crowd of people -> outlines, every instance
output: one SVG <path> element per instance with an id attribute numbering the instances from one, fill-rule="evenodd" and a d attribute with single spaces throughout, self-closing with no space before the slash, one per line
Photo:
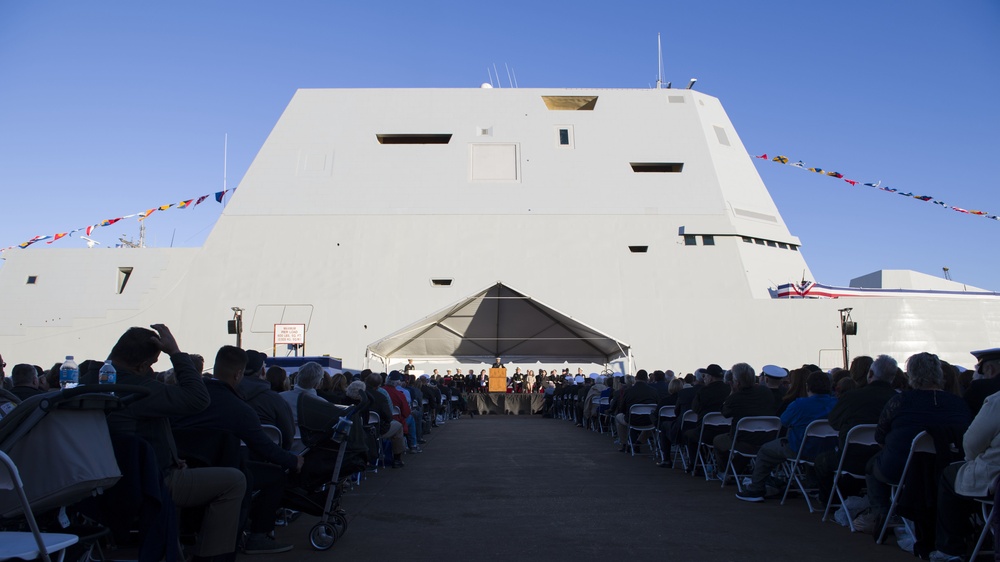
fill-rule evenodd
<path id="1" fill-rule="evenodd" d="M 562 381 L 569 376 L 580 382 L 586 377 L 582 368 L 578 368 L 575 376 L 570 373 L 571 369 L 555 367 L 549 370 L 541 369 L 536 372 L 533 368 L 525 370 L 520 367 L 514 367 L 512 371 L 508 369 L 505 382 L 505 393 L 538 393 L 545 392 L 547 388 L 554 388 L 557 382 Z M 454 369 L 446 369 L 444 374 L 440 374 L 440 369 L 434 368 L 429 376 L 432 381 L 449 384 L 465 393 L 484 393 L 489 392 L 490 384 L 490 377 L 487 369 L 480 369 L 478 373 L 470 367 L 465 374 L 460 366 Z M 404 374 L 417 370 L 412 359 L 408 359 L 403 369 Z M 499 356 L 491 367 L 496 368 L 505 368 Z"/>
<path id="2" fill-rule="evenodd" d="M 169 329 L 162 324 L 130 329 L 113 345 L 108 357 L 117 372 L 117 384 L 143 389 L 117 392 L 124 406 L 108 413 L 108 424 L 124 479 L 132 478 L 156 489 L 143 489 L 143 497 L 117 503 L 106 515 L 109 524 L 135 525 L 141 539 L 139 559 L 181 559 L 179 541 L 186 524 L 192 524 L 196 542 L 191 546 L 194 560 L 232 560 L 238 550 L 246 554 L 272 554 L 290 551 L 293 545 L 276 541 L 275 528 L 291 490 L 308 495 L 383 466 L 398 469 L 405 466 L 404 455 L 420 454 L 430 432 L 464 413 L 464 399 L 454 381 L 402 373 L 344 372 L 332 374 L 315 362 L 307 362 L 291 375 L 279 366 L 265 367 L 266 354 L 227 345 L 217 350 L 210 373 L 205 371 L 202 356 L 184 352 Z M 15 364 L 7 378 L 6 364 L 0 356 L 0 418 L 22 404 L 32 408 L 32 397 L 59 388 L 59 363 L 47 371 L 33 365 Z M 85 361 L 80 364 L 80 384 L 97 384 L 102 361 Z M 353 420 L 348 438 L 339 444 L 333 440 L 333 428 L 342 416 Z M 149 464 L 144 475 L 128 473 L 144 469 L 133 459 L 118 458 L 125 451 L 147 451 Z M 155 373 L 161 353 L 168 357 L 172 368 Z M 122 499 L 113 486 L 104 494 L 108 498 Z M 119 505 L 135 507 L 131 520 Z"/>
<path id="3" fill-rule="evenodd" d="M 809 423 L 825 419 L 840 437 L 803 454 L 814 463 L 805 475 L 821 506 L 834 494 L 834 475 L 841 461 L 849 472 L 866 475 L 863 481 L 846 478 L 835 481 L 841 495 L 866 495 L 869 508 L 853 517 L 853 529 L 878 536 L 889 513 L 892 488 L 900 483 L 914 437 L 923 430 L 934 436 L 936 462 L 923 467 L 920 486 L 910 486 L 907 497 L 897 498 L 897 514 L 912 522 L 914 554 L 926 560 L 957 561 L 967 554 L 974 531 L 972 516 L 980 499 L 991 497 L 1000 469 L 1000 348 L 973 352 L 978 364 L 970 371 L 952 366 L 928 352 L 910 356 L 902 369 L 891 356 L 855 357 L 849 368 L 824 371 L 812 364 L 788 369 L 765 364 L 759 371 L 742 362 L 725 369 L 715 363 L 681 377 L 669 370 L 637 371 L 635 375 L 570 373 L 566 370 L 511 372 L 508 390 L 544 393 L 544 416 L 571 419 L 579 428 L 612 428 L 621 451 L 639 454 L 648 446 L 659 466 L 671 469 L 676 461 L 688 472 L 740 479 L 735 498 L 756 504 L 781 495 L 790 474 L 787 463 L 799 455 Z M 107 416 L 112 436 L 136 438 L 147 445 L 171 508 L 200 508 L 194 559 L 230 560 L 238 549 L 248 554 L 285 552 L 292 547 L 275 540 L 275 529 L 288 488 L 308 489 L 380 466 L 403 468 L 405 455 L 419 455 L 429 433 L 465 411 L 464 393 L 482 391 L 485 373 L 416 375 L 411 361 L 402 371 L 330 374 L 316 363 L 307 363 L 291 374 L 276 366 L 267 367 L 265 353 L 228 346 L 218 349 L 209 375 L 201 356 L 183 352 L 168 327 L 154 324 L 153 329 L 131 328 L 114 345 L 107 356 L 117 370 L 118 384 L 143 387 L 147 392 Z M 35 365 L 15 364 L 8 375 L 0 356 L 0 386 L 14 404 L 59 387 L 59 363 L 47 371 Z M 877 447 L 843 453 L 848 431 L 862 424 L 874 424 Z M 736 434 L 740 419 L 767 415 L 780 421 L 781 433 Z M 218 432 L 246 445 L 246 458 L 226 458 L 221 440 L 205 438 Z M 332 426 L 344 415 L 358 421 L 344 444 L 330 442 Z M 96 383 L 102 362 L 81 362 L 80 383 Z M 702 427 L 700 422 L 709 414 L 720 413 L 728 423 Z M 173 367 L 160 373 L 152 370 L 163 352 Z M 170 556 L 170 539 L 147 543 L 163 547 L 155 556 Z M 339 475 L 333 475 L 340 447 L 347 447 Z M 646 405 L 654 414 L 632 415 L 636 405 Z M 171 537 L 180 530 L 167 525 L 155 531 Z M 673 407 L 672 417 L 662 418 L 657 414 L 664 405 Z M 191 467 L 187 452 L 203 462 Z"/>
<path id="4" fill-rule="evenodd" d="M 913 553 L 920 558 L 941 561 L 963 561 L 975 539 L 972 519 L 979 509 L 976 499 L 992 499 L 1000 468 L 1000 348 L 972 352 L 977 362 L 974 369 L 956 368 L 930 353 L 918 353 L 908 358 L 902 370 L 892 356 L 856 357 L 848 368 L 823 371 L 813 364 L 790 369 L 766 364 L 759 374 L 747 363 L 738 363 L 726 370 L 715 363 L 679 378 L 670 370 L 639 371 L 633 376 L 592 374 L 584 379 L 566 376 L 547 391 L 545 416 L 574 420 L 578 427 L 601 429 L 606 422 L 614 427 L 619 450 L 639 455 L 644 444 L 651 447 L 658 465 L 670 469 L 677 458 L 687 472 L 700 471 L 732 483 L 739 477 L 736 499 L 755 503 L 782 496 L 791 473 L 789 463 L 798 457 L 809 423 L 824 419 L 840 436 L 801 451 L 813 464 L 803 476 L 819 505 L 825 506 L 833 491 L 834 479 L 849 430 L 863 424 L 874 424 L 876 447 L 850 449 L 844 460 L 844 471 L 865 475 L 864 481 L 842 478 L 836 483 L 843 496 L 866 494 L 869 507 L 853 518 L 853 529 L 879 536 L 889 512 L 893 487 L 899 485 L 914 438 L 924 430 L 934 439 L 936 455 L 922 464 L 917 485 L 903 486 L 894 515 L 906 518 L 914 536 Z M 773 417 L 780 421 L 780 432 L 741 433 L 734 443 L 735 430 L 740 419 L 753 416 Z M 701 424 L 707 415 L 717 413 L 726 418 L 726 425 Z M 649 405 L 654 414 L 629 415 L 634 405 Z M 673 406 L 672 416 L 663 419 L 657 414 L 663 406 Z M 683 420 L 686 412 L 693 412 L 697 422 Z M 733 448 L 742 455 L 729 455 Z"/>

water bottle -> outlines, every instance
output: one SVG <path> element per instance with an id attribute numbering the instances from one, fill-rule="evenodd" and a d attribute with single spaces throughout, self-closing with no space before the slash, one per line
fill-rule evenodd
<path id="1" fill-rule="evenodd" d="M 59 374 L 60 389 L 74 388 L 78 385 L 79 377 L 79 367 L 75 362 L 73 356 L 69 355 L 60 368 Z"/>
<path id="2" fill-rule="evenodd" d="M 111 360 L 106 360 L 99 372 L 99 384 L 116 384 L 116 370 L 112 364 Z"/>

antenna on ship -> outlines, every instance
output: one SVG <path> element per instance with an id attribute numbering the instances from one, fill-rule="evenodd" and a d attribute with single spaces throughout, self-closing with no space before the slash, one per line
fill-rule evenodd
<path id="1" fill-rule="evenodd" d="M 493 63 L 493 71 L 495 76 L 496 74 L 497 82 L 497 86 L 498 88 L 502 88 L 502 84 L 499 77 L 499 74 L 496 67 L 495 63 Z"/>
<path id="2" fill-rule="evenodd" d="M 509 85 L 512 89 L 513 88 L 515 87 L 512 79 L 511 78 L 511 74 L 510 69 L 507 63 L 504 63 L 505 68 L 507 73 Z"/>
<path id="3" fill-rule="evenodd" d="M 225 133 L 224 138 L 224 155 L 223 178 L 223 197 L 225 196 L 227 189 L 227 168 L 228 146 L 228 133 Z"/>
<path id="4" fill-rule="evenodd" d="M 657 90 L 662 88 L 664 71 L 663 64 L 662 48 L 661 41 L 661 37 L 660 33 L 657 34 L 658 52 L 658 77 L 656 83 Z M 667 88 L 669 89 L 670 85 L 668 84 Z"/>
<path id="5" fill-rule="evenodd" d="M 950 271 L 951 270 L 947 267 L 943 267 L 944 278 L 947 280 L 951 280 Z"/>

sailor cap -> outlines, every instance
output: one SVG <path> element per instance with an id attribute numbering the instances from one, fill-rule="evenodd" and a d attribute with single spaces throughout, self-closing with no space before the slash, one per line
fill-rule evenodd
<path id="1" fill-rule="evenodd" d="M 780 366 L 774 365 L 769 364 L 762 367 L 761 371 L 765 375 L 770 377 L 779 378 L 785 378 L 788 374 L 786 370 Z"/>
<path id="2" fill-rule="evenodd" d="M 971 351 L 971 354 L 976 358 L 978 362 L 982 362 L 1000 359 L 1000 348 L 993 348 L 981 350 Z"/>

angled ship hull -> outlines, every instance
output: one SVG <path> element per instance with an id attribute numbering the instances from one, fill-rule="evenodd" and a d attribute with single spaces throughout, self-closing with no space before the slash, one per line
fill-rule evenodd
<path id="1" fill-rule="evenodd" d="M 498 282 L 516 287 L 542 302 L 631 345 L 637 367 L 690 371 L 709 362 L 838 366 L 842 360 L 839 308 L 849 308 L 862 329 L 850 339 L 850 355 L 888 353 L 904 358 L 915 351 L 933 350 L 954 363 L 968 363 L 967 350 L 1000 345 L 1000 305 L 995 298 L 899 298 L 775 299 L 777 286 L 811 278 L 799 241 L 788 230 L 718 99 L 692 90 L 489 89 L 363 90 L 298 90 L 265 143 L 206 242 L 201 248 L 53 249 L 10 252 L 0 274 L 4 298 L 0 342 L 5 357 L 47 365 L 65 355 L 102 359 L 125 327 L 163 322 L 171 326 L 184 346 L 207 356 L 235 338 L 225 330 L 233 307 L 244 308 L 244 347 L 270 350 L 274 323 L 306 323 L 307 353 L 343 356 L 345 366 L 361 366 L 367 344 Z"/>

